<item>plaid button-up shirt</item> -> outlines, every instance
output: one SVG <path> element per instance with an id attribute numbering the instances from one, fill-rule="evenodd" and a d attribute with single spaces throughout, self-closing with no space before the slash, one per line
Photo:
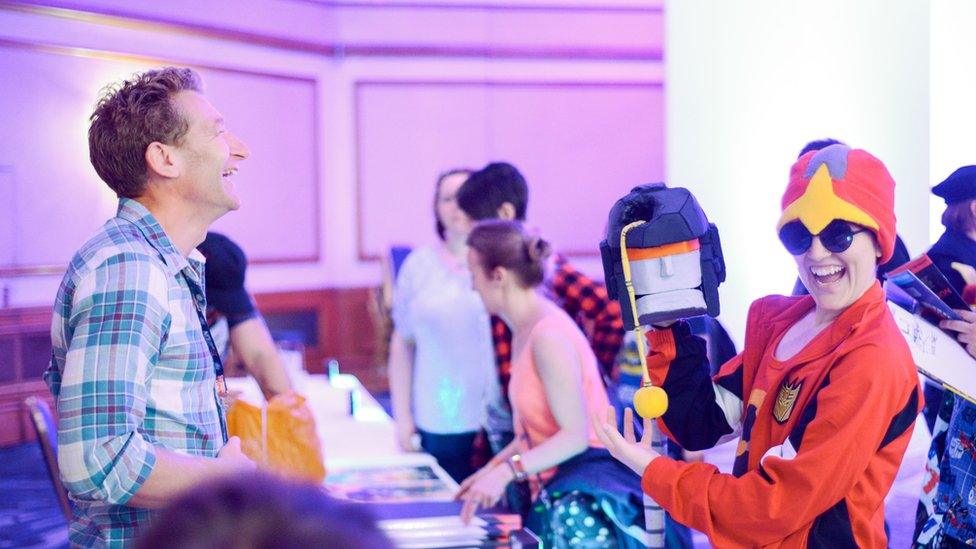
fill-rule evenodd
<path id="1" fill-rule="evenodd" d="M 224 442 L 224 415 L 216 393 L 214 363 L 197 314 L 205 309 L 202 256 L 194 250 L 189 260 L 182 256 L 149 211 L 137 201 L 121 199 L 116 217 L 108 221 L 74 256 L 63 279 L 55 303 L 52 324 L 53 357 L 44 377 L 58 405 L 58 459 L 62 481 L 75 503 L 75 514 L 70 526 L 71 543 L 86 546 L 121 546 L 131 541 L 150 518 L 150 511 L 125 505 L 147 479 L 156 461 L 156 447 L 195 456 L 215 457 Z"/>

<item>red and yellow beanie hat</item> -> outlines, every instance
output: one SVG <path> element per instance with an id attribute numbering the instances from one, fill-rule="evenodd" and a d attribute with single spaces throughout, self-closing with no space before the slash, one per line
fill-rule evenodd
<path id="1" fill-rule="evenodd" d="M 788 223 L 798 220 L 814 235 L 819 234 L 831 221 L 838 219 L 864 226 L 874 232 L 882 253 L 878 264 L 888 261 L 892 255 L 895 241 L 894 180 L 882 162 L 864 150 L 852 149 L 842 144 L 834 144 L 818 151 L 811 151 L 800 157 L 791 168 L 790 180 L 782 199 L 782 214 L 777 225 L 777 231 Z"/>

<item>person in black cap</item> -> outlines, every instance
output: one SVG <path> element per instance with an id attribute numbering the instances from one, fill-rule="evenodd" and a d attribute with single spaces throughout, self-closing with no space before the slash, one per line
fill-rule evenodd
<path id="1" fill-rule="evenodd" d="M 965 542 L 971 544 L 976 531 L 976 475 L 972 469 L 972 442 L 976 437 L 976 405 L 963 398 L 943 390 L 933 383 L 926 383 L 924 416 L 932 433 L 932 440 L 926 463 L 926 478 L 916 514 L 915 546 L 927 548 L 964 546 Z M 976 273 L 976 165 L 960 167 L 931 191 L 946 201 L 946 207 L 941 221 L 947 229 L 927 254 L 961 296 Z M 941 327 L 960 332 L 959 340 L 971 355 L 976 356 L 976 312 L 959 311 L 964 320 L 943 322 Z"/>
<path id="2" fill-rule="evenodd" d="M 946 179 L 932 189 L 933 194 L 944 199 L 946 203 L 946 208 L 942 216 L 942 223 L 946 228 L 945 232 L 929 250 L 928 255 L 948 279 L 955 289 L 961 293 L 966 283 L 962 272 L 971 271 L 976 265 L 976 166 L 971 165 L 958 168 Z"/>
<path id="3" fill-rule="evenodd" d="M 964 166 L 954 171 L 951 175 L 932 189 L 933 194 L 945 200 L 946 204 L 941 220 L 946 229 L 938 240 L 927 253 L 932 261 L 946 277 L 954 289 L 961 295 L 967 283 L 963 273 L 973 272 L 976 267 L 976 166 Z M 936 384 L 927 381 L 925 389 L 926 404 L 923 413 L 930 431 L 934 431 L 936 419 L 944 398 L 943 390 Z"/>
<path id="4" fill-rule="evenodd" d="M 291 385 L 268 328 L 253 303 L 244 285 L 247 260 L 243 250 L 226 236 L 215 232 L 208 232 L 203 243 L 197 249 L 206 257 L 205 276 L 206 296 L 208 308 L 207 320 L 222 356 L 226 358 L 230 356 L 244 364 L 245 368 L 258 381 L 266 400 L 290 390 Z"/>

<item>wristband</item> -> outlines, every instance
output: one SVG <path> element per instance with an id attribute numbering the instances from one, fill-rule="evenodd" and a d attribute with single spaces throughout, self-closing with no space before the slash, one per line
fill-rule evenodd
<path id="1" fill-rule="evenodd" d="M 510 461 L 506 460 L 505 459 L 505 464 L 510 470 L 513 476 L 512 480 L 514 481 L 518 476 L 518 472 Z"/>
<path id="2" fill-rule="evenodd" d="M 508 465 L 512 470 L 515 476 L 514 480 L 517 482 L 524 482 L 529 479 L 526 471 L 520 454 L 516 454 L 507 460 Z"/>

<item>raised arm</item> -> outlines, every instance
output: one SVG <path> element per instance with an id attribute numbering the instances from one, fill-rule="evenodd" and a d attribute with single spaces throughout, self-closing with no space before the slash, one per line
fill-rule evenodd
<path id="1" fill-rule="evenodd" d="M 277 395 L 290 391 L 292 387 L 289 378 L 279 355 L 278 350 L 262 317 L 258 315 L 234 325 L 230 330 L 230 344 L 233 352 L 244 364 L 247 370 L 257 381 L 266 399 L 270 399 Z"/>
<path id="2" fill-rule="evenodd" d="M 692 334 L 687 322 L 677 322 L 669 328 L 648 333 L 648 368 L 652 382 L 667 391 L 669 402 L 668 411 L 658 420 L 665 432 L 683 447 L 690 450 L 703 450 L 735 437 L 740 431 L 743 406 L 742 395 L 742 359 L 740 354 L 725 364 L 715 378 L 710 377 L 710 370 L 705 343 L 702 339 Z"/>

